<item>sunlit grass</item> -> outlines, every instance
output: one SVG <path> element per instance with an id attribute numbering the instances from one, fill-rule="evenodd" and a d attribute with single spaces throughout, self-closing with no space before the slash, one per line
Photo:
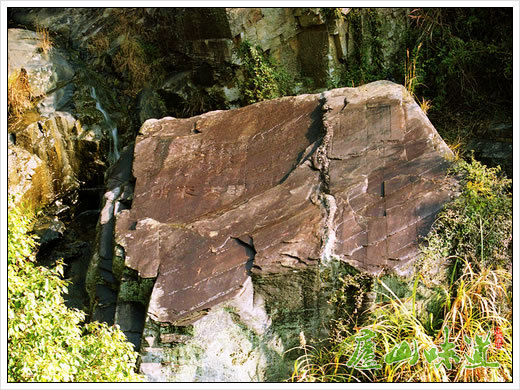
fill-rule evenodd
<path id="1" fill-rule="evenodd" d="M 428 100 L 423 97 L 419 103 L 419 105 L 422 111 L 426 114 L 427 114 L 432 105 L 432 104 L 431 100 Z"/>
<path id="2" fill-rule="evenodd" d="M 379 370 L 362 370 L 347 366 L 347 362 L 354 353 L 356 344 L 355 337 L 359 328 L 339 327 L 338 331 L 339 337 L 329 340 L 329 346 L 325 348 L 317 348 L 301 343 L 302 356 L 295 361 L 294 370 L 291 381 L 306 382 L 461 382 L 510 381 L 512 372 L 511 315 L 510 297 L 506 289 L 511 280 L 511 275 L 503 270 L 482 269 L 478 274 L 473 271 L 467 262 L 463 273 L 457 282 L 453 299 L 446 301 L 444 319 L 441 326 L 433 336 L 416 315 L 414 307 L 415 303 L 415 289 L 412 295 L 406 299 L 401 299 L 381 280 L 376 281 L 386 292 L 380 295 L 385 301 L 372 308 L 371 316 L 365 327 L 376 333 L 373 346 L 376 358 L 383 365 Z M 466 368 L 467 364 L 466 355 L 471 356 L 469 348 L 465 341 L 466 336 L 474 340 L 477 335 L 484 336 L 499 326 L 505 339 L 502 348 L 497 350 L 491 342 L 487 356 L 488 362 L 499 362 L 499 368 Z M 435 346 L 440 351 L 440 346 L 444 340 L 443 330 L 446 325 L 449 330 L 449 341 L 455 344 L 453 350 L 460 359 L 459 363 L 454 362 L 451 370 L 440 364 L 437 368 L 436 361 L 428 362 L 423 352 Z M 417 345 L 418 351 L 417 363 L 410 365 L 409 360 L 387 365 L 384 358 L 392 349 L 404 341 L 408 343 L 413 350 Z"/>
<path id="3" fill-rule="evenodd" d="M 406 51 L 405 76 L 405 82 L 404 86 L 411 95 L 415 97 L 415 91 L 417 87 L 421 84 L 419 78 L 417 74 L 417 58 L 420 50 L 422 46 L 422 41 L 418 46 L 414 53 L 413 58 L 410 58 L 410 52 L 408 48 Z"/>
<path id="4" fill-rule="evenodd" d="M 33 93 L 29 81 L 27 72 L 23 69 L 19 70 L 15 70 L 8 76 L 8 113 L 10 117 L 18 118 L 27 110 L 32 107 L 33 103 L 32 104 Z"/>
<path id="5" fill-rule="evenodd" d="M 38 46 L 44 54 L 46 54 L 50 52 L 53 46 L 53 44 L 48 29 L 41 26 L 37 25 L 36 30 L 38 38 Z"/>
<path id="6" fill-rule="evenodd" d="M 472 158 L 470 163 L 460 158 L 452 168 L 452 173 L 459 175 L 459 197 L 445 205 L 421 246 L 421 254 L 415 264 L 414 279 L 405 282 L 414 286 L 406 293 L 393 291 L 384 280 L 374 278 L 371 283 L 356 283 L 360 276 L 340 278 L 341 284 L 330 301 L 340 314 L 333 324 L 330 339 L 323 341 L 323 346 L 310 346 L 303 343 L 300 347 L 302 355 L 295 363 L 292 381 L 340 382 L 490 382 L 512 381 L 512 276 L 508 270 L 511 264 L 512 216 L 511 181 L 503 176 L 498 168 L 488 168 Z M 373 356 L 382 368 L 367 370 L 361 370 L 347 364 L 356 350 L 356 337 L 363 328 L 373 331 Z M 357 313 L 352 306 L 357 297 L 366 296 L 368 291 L 376 292 L 376 298 L 364 305 L 364 313 Z M 449 364 L 440 364 L 433 351 L 425 355 L 432 347 L 438 351 L 451 350 L 457 358 Z M 411 360 L 393 361 L 395 353 L 402 353 L 393 347 L 407 345 Z M 503 335 L 503 345 L 499 345 L 497 330 Z M 475 348 L 478 339 L 482 347 Z M 415 349 L 419 351 L 418 355 L 412 354 Z M 484 357 L 484 346 L 488 351 Z"/>

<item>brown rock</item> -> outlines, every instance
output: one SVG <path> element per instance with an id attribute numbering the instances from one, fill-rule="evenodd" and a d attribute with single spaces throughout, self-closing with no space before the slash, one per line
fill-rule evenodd
<path id="1" fill-rule="evenodd" d="M 331 109 L 325 116 L 324 120 L 329 126 L 331 134 L 327 152 L 330 159 L 329 188 L 337 203 L 338 207 L 335 223 L 337 228 L 335 252 L 341 259 L 365 271 L 375 273 L 388 270 L 405 273 L 410 262 L 416 257 L 418 240 L 427 233 L 436 214 L 452 194 L 450 190 L 452 183 L 444 178 L 452 154 L 423 113 L 405 89 L 388 82 L 377 82 L 356 89 L 350 88 L 334 90 L 326 94 L 327 102 Z"/>
<path id="2" fill-rule="evenodd" d="M 158 277 L 148 310 L 154 319 L 173 322 L 195 311 L 203 310 L 234 295 L 243 284 L 254 262 L 257 269 L 274 272 L 285 267 L 297 267 L 319 258 L 321 210 L 309 199 L 318 189 L 320 173 L 301 163 L 309 155 L 321 132 L 321 118 L 319 95 L 309 95 L 293 98 L 285 98 L 235 110 L 210 113 L 190 119 L 166 119 L 146 122 L 136 140 L 134 174 L 137 178 L 132 209 L 117 217 L 116 240 L 125 247 L 126 264 L 137 270 L 142 277 Z"/>
<path id="3" fill-rule="evenodd" d="M 229 111 L 218 111 L 187 119 L 168 118 L 146 121 L 136 141 L 133 170 L 136 181 L 132 208 L 118 213 L 116 227 L 116 242 L 125 247 L 126 265 L 138 271 L 141 277 L 157 277 L 148 310 L 153 320 L 180 324 L 236 294 L 250 273 L 278 274 L 304 268 L 331 254 L 363 270 L 376 273 L 386 270 L 404 272 L 402 268 L 416 257 L 419 236 L 427 231 L 440 207 L 451 195 L 444 173 L 451 153 L 419 108 L 403 87 L 387 82 L 377 82 L 362 87 L 340 89 L 324 93 L 326 114 L 323 119 L 320 95 L 306 95 L 284 98 Z M 335 204 L 326 207 L 323 196 L 328 193 L 334 197 Z"/>

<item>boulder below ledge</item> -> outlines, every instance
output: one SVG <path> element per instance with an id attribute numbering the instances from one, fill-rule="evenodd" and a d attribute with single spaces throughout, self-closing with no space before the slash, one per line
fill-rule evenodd
<path id="1" fill-rule="evenodd" d="M 155 321 L 177 324 L 191 323 L 215 305 L 236 295 L 250 275 L 266 275 L 292 273 L 334 256 L 362 271 L 374 274 L 385 272 L 407 273 L 417 255 L 420 237 L 426 234 L 442 204 L 454 194 L 446 174 L 452 154 L 422 111 L 403 87 L 389 82 L 376 82 L 356 88 L 342 88 L 320 94 L 281 98 L 233 110 L 212 112 L 188 119 L 164 118 L 160 120 L 149 120 L 142 126 L 135 145 L 133 172 L 136 179 L 132 208 L 117 214 L 116 241 L 124 249 L 126 266 L 135 270 L 144 278 L 156 278 L 147 314 Z"/>

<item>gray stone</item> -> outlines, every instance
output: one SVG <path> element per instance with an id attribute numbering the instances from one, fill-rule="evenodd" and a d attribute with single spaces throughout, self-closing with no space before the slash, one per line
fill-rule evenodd
<path id="1" fill-rule="evenodd" d="M 126 337 L 128 341 L 134 345 L 134 349 L 137 351 L 139 351 L 141 344 L 141 338 L 142 334 L 140 330 L 139 332 L 124 332 Z"/>
<path id="2" fill-rule="evenodd" d="M 116 303 L 117 299 L 117 292 L 115 291 L 111 288 L 104 284 L 97 284 L 95 288 L 96 292 L 96 296 L 98 297 L 100 306 L 101 305 L 112 305 Z"/>
<path id="3" fill-rule="evenodd" d="M 123 332 L 130 332 L 141 333 L 143 329 L 144 325 L 145 315 L 145 308 L 142 304 L 134 302 L 124 302 L 122 303 L 118 303 L 115 318 L 115 323 L 119 325 L 119 326 Z"/>
<path id="4" fill-rule="evenodd" d="M 14 70 L 25 69 L 29 77 L 29 82 L 35 96 L 45 95 L 45 97 L 39 105 L 39 110 L 41 114 L 46 116 L 58 110 L 67 104 L 71 100 L 73 88 L 69 83 L 75 75 L 75 71 L 66 59 L 64 53 L 59 49 L 55 47 L 51 48 L 48 53 L 43 53 L 39 48 L 39 44 L 41 39 L 36 32 L 28 30 L 18 29 L 8 29 L 8 55 L 9 59 L 8 72 L 10 75 Z"/>
<path id="5" fill-rule="evenodd" d="M 110 304 L 112 305 L 104 306 L 97 306 L 93 313 L 91 320 L 93 321 L 97 321 L 102 323 L 106 323 L 110 326 L 114 324 L 114 318 L 116 310 L 116 305 L 114 304 Z"/>
<path id="6" fill-rule="evenodd" d="M 114 242 L 113 244 L 114 221 L 112 217 L 108 222 L 100 226 L 99 245 L 99 256 L 104 259 L 112 259 L 113 255 L 113 248 Z"/>
<path id="7" fill-rule="evenodd" d="M 45 246 L 57 240 L 62 237 L 65 230 L 65 224 L 57 219 L 55 218 L 46 217 L 41 219 L 36 222 L 33 230 L 35 234 L 39 236 L 39 242 L 41 246 Z"/>

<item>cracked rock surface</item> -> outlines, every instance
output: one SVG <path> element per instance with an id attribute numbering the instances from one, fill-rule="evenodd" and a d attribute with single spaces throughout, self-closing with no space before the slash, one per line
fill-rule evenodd
<path id="1" fill-rule="evenodd" d="M 403 87 L 389 82 L 378 82 L 355 88 L 343 88 L 320 94 L 281 98 L 233 110 L 212 112 L 188 119 L 165 118 L 145 122 L 135 143 L 133 170 L 136 182 L 132 207 L 117 214 L 115 241 L 124 248 L 126 266 L 136 270 L 142 278 L 156 278 L 147 313 L 155 321 L 183 324 L 193 322 L 210 308 L 236 295 L 251 274 L 283 274 L 315 265 L 323 258 L 334 255 L 362 270 L 370 272 L 395 271 L 403 273 L 416 257 L 419 238 L 427 232 L 441 206 L 452 194 L 446 173 L 451 153 L 429 121 Z"/>
<path id="2" fill-rule="evenodd" d="M 386 270 L 404 274 L 410 271 L 409 267 L 418 254 L 418 239 L 427 234 L 442 204 L 453 195 L 453 183 L 445 177 L 452 153 L 410 95 L 401 87 L 379 82 L 356 88 L 340 89 L 327 92 L 327 111 L 324 121 L 330 140 L 325 146 L 328 159 L 328 190 L 335 200 L 337 209 L 334 220 L 335 240 L 334 253 L 343 260 L 363 271 L 376 274 Z"/>

